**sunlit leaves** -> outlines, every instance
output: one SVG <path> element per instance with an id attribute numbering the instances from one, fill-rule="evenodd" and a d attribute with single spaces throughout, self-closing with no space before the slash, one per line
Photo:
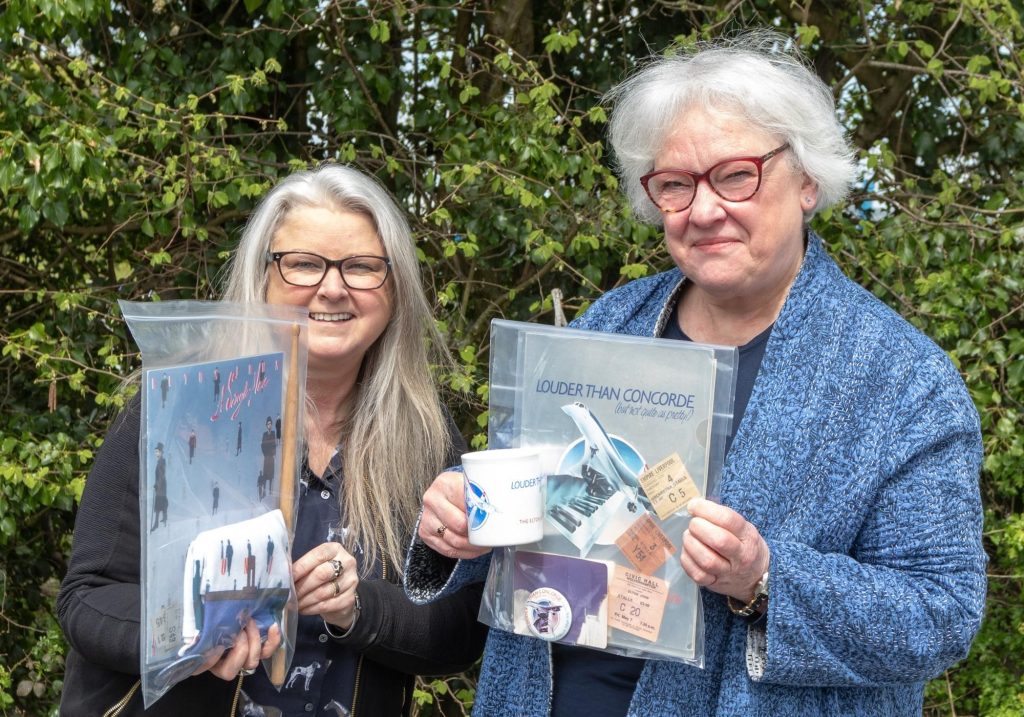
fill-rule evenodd
<path id="1" fill-rule="evenodd" d="M 598 11 L 598 3 L 532 3 L 532 25 L 519 26 L 478 4 L 283 0 L 123 3 L 95 0 L 10 0 L 0 15 L 0 270 L 4 297 L 0 360 L 6 395 L 0 456 L 0 513 L 13 527 L 0 525 L 0 542 L 33 566 L 38 544 L 66 541 L 71 503 L 80 492 L 89 461 L 76 451 L 93 449 L 113 407 L 124 405 L 117 381 L 139 364 L 113 303 L 118 298 L 210 298 L 217 295 L 219 273 L 253 205 L 280 176 L 327 159 L 354 164 L 379 177 L 407 211 L 442 333 L 455 356 L 456 368 L 442 376 L 460 424 L 476 448 L 485 444 L 489 321 L 494 318 L 552 322 L 551 290 L 560 289 L 570 319 L 605 290 L 670 266 L 659 229 L 634 222 L 619 189 L 604 142 L 607 117 L 599 96 L 650 52 L 662 52 L 673 40 L 688 45 L 736 26 L 770 25 L 790 34 L 834 87 L 848 132 L 861 145 L 863 176 L 850 203 L 819 215 L 814 222 L 845 271 L 939 342 L 966 378 L 982 422 L 985 445 L 984 483 L 992 574 L 1024 574 L 1017 518 L 1024 489 L 1024 432 L 1019 430 L 1024 393 L 1024 194 L 1024 99 L 1021 95 L 1021 22 L 1012 5 L 1001 0 L 829 4 L 739 2 L 711 4 L 634 3 L 624 16 Z M 947 691 L 959 698 L 958 714 L 1005 714 L 1019 679 L 1007 656 L 1023 652 L 1021 580 L 993 579 L 988 625 L 968 662 L 937 690 L 929 714 L 942 714 Z M 469 687 L 421 682 L 417 700 L 469 699 Z M 5 604 L 9 614 L 48 630 L 35 605 Z M 59 555 L 23 581 L 32 588 L 61 569 Z M 31 654 L 10 631 L 0 653 Z M 16 683 L 41 684 L 21 663 Z M 23 703 L 26 713 L 44 713 L 38 702 Z M 58 409 L 47 410 L 52 385 Z"/>

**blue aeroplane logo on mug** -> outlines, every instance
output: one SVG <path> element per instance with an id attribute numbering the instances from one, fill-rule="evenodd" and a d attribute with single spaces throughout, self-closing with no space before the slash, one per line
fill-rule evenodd
<path id="1" fill-rule="evenodd" d="M 466 493 L 469 530 L 474 531 L 482 527 L 492 512 L 498 512 L 496 508 L 489 502 L 485 491 L 473 481 L 467 479 L 468 489 Z"/>

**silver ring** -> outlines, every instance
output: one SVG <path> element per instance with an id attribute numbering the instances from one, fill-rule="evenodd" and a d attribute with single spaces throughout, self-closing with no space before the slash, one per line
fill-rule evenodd
<path id="1" fill-rule="evenodd" d="M 341 576 L 344 571 L 344 569 L 341 561 L 334 559 L 327 562 L 332 566 L 333 572 L 332 580 L 337 580 Z"/>
<path id="2" fill-rule="evenodd" d="M 435 532 L 440 538 L 443 538 L 444 534 L 448 527 L 442 523 L 441 523 Z"/>
<path id="3" fill-rule="evenodd" d="M 254 674 L 255 673 L 255 669 L 242 668 L 239 673 L 244 676 L 249 676 Z"/>
<path id="4" fill-rule="evenodd" d="M 339 596 L 341 592 L 341 589 L 339 584 L 336 579 L 332 583 L 332 584 L 334 588 L 334 593 L 333 597 L 335 598 Z"/>

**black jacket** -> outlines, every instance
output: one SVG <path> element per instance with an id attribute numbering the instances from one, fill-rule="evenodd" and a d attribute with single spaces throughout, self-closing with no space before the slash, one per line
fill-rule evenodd
<path id="1" fill-rule="evenodd" d="M 139 481 L 139 406 L 136 400 L 114 421 L 90 473 L 78 511 L 70 565 L 57 599 L 58 616 L 69 644 L 60 714 L 69 717 L 101 716 L 128 696 L 122 715 L 168 715 L 194 717 L 228 717 L 240 695 L 240 681 L 227 682 L 207 673 L 182 681 L 144 712 L 140 691 L 131 692 L 139 679 L 140 586 Z M 354 714 L 369 717 L 409 714 L 414 674 L 446 674 L 464 670 L 480 656 L 487 628 L 476 621 L 482 585 L 473 585 L 446 600 L 422 606 L 412 604 L 397 583 L 397 571 L 388 567 L 387 580 L 364 578 L 357 589 L 362 611 L 348 636 L 330 643 L 357 654 L 358 692 Z M 466 445 L 453 429 L 455 452 Z"/>

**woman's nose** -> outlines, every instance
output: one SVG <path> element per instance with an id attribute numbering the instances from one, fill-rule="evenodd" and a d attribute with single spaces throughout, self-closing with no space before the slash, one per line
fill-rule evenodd
<path id="1" fill-rule="evenodd" d="M 320 283 L 318 291 L 322 296 L 336 297 L 347 293 L 348 288 L 343 279 L 340 267 L 336 266 L 328 267 L 327 272 Z"/>
<path id="2" fill-rule="evenodd" d="M 689 221 L 701 225 L 706 225 L 719 221 L 724 217 L 725 213 L 723 204 L 724 200 L 715 192 L 707 181 L 702 181 L 697 184 L 693 201 L 689 209 Z"/>

